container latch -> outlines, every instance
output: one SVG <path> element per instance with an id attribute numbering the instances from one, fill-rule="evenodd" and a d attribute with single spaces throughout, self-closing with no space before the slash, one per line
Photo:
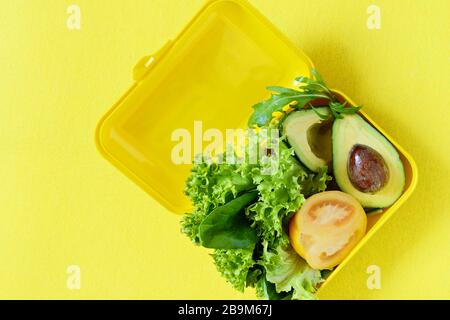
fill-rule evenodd
<path id="1" fill-rule="evenodd" d="M 139 60 L 139 61 L 135 66 L 133 70 L 133 79 L 136 81 L 140 81 L 144 78 L 155 63 L 158 58 L 160 57 L 169 50 L 172 44 L 172 41 L 169 41 L 155 53 L 153 55 L 145 56 Z"/>

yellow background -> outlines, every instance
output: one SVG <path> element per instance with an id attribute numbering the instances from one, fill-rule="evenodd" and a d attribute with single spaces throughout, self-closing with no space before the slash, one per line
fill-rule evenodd
<path id="1" fill-rule="evenodd" d="M 194 246 L 179 231 L 179 217 L 169 213 L 101 157 L 94 145 L 94 131 L 97 121 L 130 85 L 132 67 L 141 57 L 157 50 L 166 40 L 175 36 L 203 4 L 202 0 L 163 0 L 119 1 L 77 0 L 82 15 L 81 30 L 70 31 L 66 26 L 68 1 L 48 0 L 9 1 L 0 0 L 0 298 L 254 298 L 253 292 L 237 293 L 219 277 L 206 250 Z M 411 1 L 363 0 L 343 1 L 254 0 L 250 1 L 297 45 L 307 53 L 330 84 L 346 93 L 358 103 L 416 159 L 419 169 L 419 184 L 414 194 L 367 244 L 321 294 L 319 298 L 450 298 L 450 159 L 449 100 L 450 78 L 450 3 L 446 1 Z M 366 27 L 367 7 L 373 2 L 381 8 L 381 30 L 370 30 Z M 368 290 L 366 268 L 373 264 L 381 266 L 382 286 L 381 290 Z M 69 290 L 66 285 L 68 265 L 79 265 L 81 269 L 81 290 Z"/>

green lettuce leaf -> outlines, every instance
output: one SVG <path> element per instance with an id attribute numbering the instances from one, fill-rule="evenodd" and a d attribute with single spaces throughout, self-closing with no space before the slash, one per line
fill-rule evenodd
<path id="1" fill-rule="evenodd" d="M 278 161 L 278 168 L 275 173 L 270 175 L 264 174 L 266 167 L 273 165 L 269 162 L 265 163 L 251 171 L 254 184 L 256 184 L 260 195 L 259 201 L 249 207 L 247 211 L 247 215 L 253 222 L 253 224 L 257 229 L 261 238 L 267 241 L 272 245 L 279 239 L 285 243 L 289 240 L 283 230 L 283 220 L 298 209 L 305 200 L 302 190 L 302 183 L 308 179 L 309 174 L 293 156 L 293 151 L 287 147 L 284 143 L 280 143 L 278 155 L 278 159 L 274 158 L 273 161 Z"/>
<path id="2" fill-rule="evenodd" d="M 315 287 L 321 281 L 320 272 L 312 269 L 291 249 L 280 249 L 290 247 L 286 227 L 292 214 L 300 208 L 307 196 L 325 190 L 327 183 L 330 179 L 325 169 L 315 175 L 306 169 L 295 159 L 293 150 L 280 141 L 278 152 L 269 155 L 266 160 L 257 164 L 241 163 L 231 164 L 206 162 L 194 165 L 192 172 L 187 182 L 185 191 L 194 204 L 193 212 L 184 216 L 181 222 L 182 230 L 194 243 L 201 244 L 202 239 L 207 246 L 216 248 L 212 256 L 218 270 L 231 285 L 240 291 L 249 286 L 255 287 L 258 296 L 263 299 L 312 299 Z M 252 229 L 244 229 L 249 232 L 255 230 L 257 236 L 256 245 L 237 249 L 235 243 L 235 221 L 231 215 L 237 214 L 239 210 L 215 210 L 221 207 L 226 208 L 235 202 L 229 203 L 243 194 L 257 190 L 257 198 L 254 203 L 245 208 L 245 214 Z M 205 220 L 203 237 L 200 237 L 200 227 Z M 213 211 L 221 213 L 207 218 Z M 220 246 L 216 243 L 219 235 Z M 270 171 L 275 167 L 277 171 Z M 207 230 L 210 237 L 206 237 Z"/>
<path id="3" fill-rule="evenodd" d="M 301 189 L 306 198 L 313 194 L 327 190 L 327 183 L 332 180 L 332 177 L 327 174 L 327 168 L 322 166 L 316 174 L 311 174 L 305 179 L 301 183 Z"/>
<path id="4" fill-rule="evenodd" d="M 247 281 L 247 277 L 251 268 L 255 265 L 255 262 L 252 255 L 254 251 L 245 249 L 217 249 L 212 255 L 217 269 L 221 274 L 233 287 L 239 291 L 243 292 L 246 286 Z"/>
<path id="5" fill-rule="evenodd" d="M 181 232 L 188 236 L 195 244 L 200 244 L 199 227 L 202 222 L 206 216 L 205 212 L 197 208 L 195 208 L 192 213 L 185 214 L 181 220 Z"/>
<path id="6" fill-rule="evenodd" d="M 257 297 L 262 300 L 291 300 L 292 298 L 292 292 L 278 292 L 277 293 L 275 284 L 272 283 L 268 281 L 265 275 L 259 279 L 255 286 L 256 292 Z"/>
<path id="7" fill-rule="evenodd" d="M 191 199 L 194 205 L 206 213 L 208 213 L 218 206 L 223 204 L 235 197 L 241 192 L 249 190 L 254 188 L 251 177 L 244 176 L 236 172 L 237 168 L 237 164 L 203 162 L 205 163 L 196 164 L 192 169 L 192 173 L 189 177 L 186 184 L 185 192 Z"/>
<path id="8" fill-rule="evenodd" d="M 267 281 L 271 283 L 275 284 L 276 292 L 279 293 L 292 291 L 292 299 L 305 300 L 315 299 L 314 293 L 318 284 L 323 281 L 320 270 L 313 269 L 289 246 L 283 247 L 279 246 L 274 250 L 269 250 L 267 242 L 265 244 L 262 259 L 259 263 L 265 268 Z"/>
<path id="9" fill-rule="evenodd" d="M 181 221 L 181 231 L 187 235 L 194 243 L 200 244 L 199 229 L 200 224 L 211 211 L 233 199 L 243 192 L 255 189 L 251 177 L 238 171 L 238 165 L 234 164 L 203 162 L 193 166 L 191 173 L 186 183 L 185 193 L 189 196 L 194 206 L 193 212 L 184 216 Z"/>

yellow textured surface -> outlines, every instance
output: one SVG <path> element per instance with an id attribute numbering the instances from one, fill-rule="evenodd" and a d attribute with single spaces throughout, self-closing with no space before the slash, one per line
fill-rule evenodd
<path id="1" fill-rule="evenodd" d="M 253 292 L 238 294 L 220 278 L 206 250 L 193 246 L 179 231 L 179 217 L 169 213 L 101 157 L 95 148 L 93 136 L 97 121 L 130 85 L 132 67 L 141 57 L 157 50 L 166 40 L 175 36 L 203 4 L 202 0 L 105 1 L 97 0 L 77 0 L 81 13 L 81 30 L 69 30 L 66 25 L 68 1 L 2 1 L 0 13 L 0 176 L 2 181 L 0 196 L 0 298 L 253 298 Z M 320 298 L 450 298 L 450 195 L 449 191 L 450 169 L 449 91 L 450 87 L 450 3 L 446 1 L 374 1 L 381 9 L 381 30 L 369 30 L 366 26 L 367 8 L 373 1 L 327 1 L 253 0 L 253 4 L 283 32 L 307 53 L 330 84 L 346 93 L 358 103 L 363 104 L 367 113 L 416 159 L 419 169 L 419 184 L 414 194 L 321 293 Z M 66 284 L 66 267 L 79 264 L 81 271 L 81 290 L 68 290 Z M 381 290 L 369 290 L 366 285 L 368 265 L 381 266 Z"/>

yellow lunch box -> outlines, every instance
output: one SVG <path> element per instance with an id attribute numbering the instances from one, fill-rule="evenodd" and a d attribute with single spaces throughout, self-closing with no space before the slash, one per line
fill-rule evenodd
<path id="1" fill-rule="evenodd" d="M 301 75 L 309 75 L 313 65 L 310 59 L 284 36 L 264 17 L 254 8 L 244 0 L 214 0 L 207 2 L 175 39 L 168 41 L 157 53 L 142 58 L 133 69 L 134 83 L 103 117 L 97 127 L 95 137 L 98 150 L 110 162 L 170 211 L 179 214 L 189 212 L 191 208 L 189 200 L 183 193 L 185 181 L 192 166 L 174 164 L 171 159 L 171 150 L 175 144 L 171 139 L 171 132 L 182 127 L 192 131 L 194 121 L 201 120 L 204 129 L 215 128 L 220 129 L 245 127 L 252 110 L 251 106 L 268 97 L 265 87 L 272 85 L 292 87 L 294 77 Z M 388 135 L 366 114 L 366 113 L 361 112 L 368 122 L 379 131 L 397 148 L 405 169 L 406 183 L 402 196 L 391 206 L 379 214 L 369 217 L 367 234 L 339 266 L 331 274 L 321 288 L 340 271 L 359 249 L 383 224 L 411 194 L 417 182 L 417 168 L 412 157 Z M 350 103 L 355 105 L 344 93 L 334 90 Z"/>

